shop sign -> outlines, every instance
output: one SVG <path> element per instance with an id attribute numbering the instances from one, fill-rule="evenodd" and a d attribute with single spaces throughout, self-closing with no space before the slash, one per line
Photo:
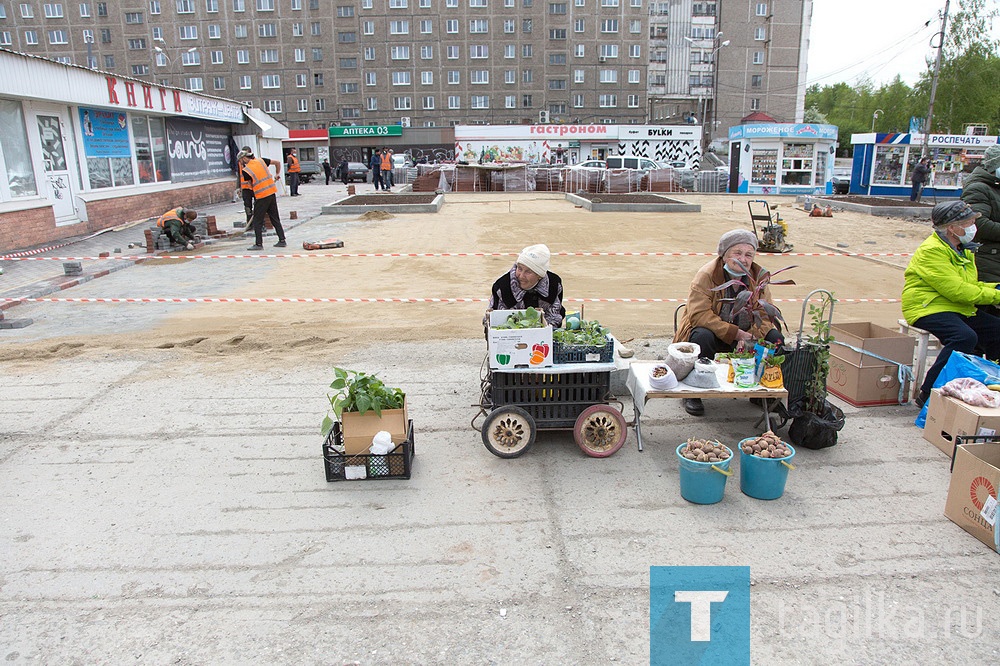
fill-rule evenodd
<path id="1" fill-rule="evenodd" d="M 402 126 L 398 125 L 390 125 L 386 126 L 333 126 L 329 127 L 329 138 L 344 137 L 373 137 L 396 136 L 402 136 Z"/>
<path id="2" fill-rule="evenodd" d="M 682 140 L 699 139 L 701 135 L 701 126 L 644 126 L 642 127 L 622 127 L 619 131 L 619 139 L 653 139 Z"/>
<path id="3" fill-rule="evenodd" d="M 928 144 L 931 146 L 948 147 L 985 147 L 998 144 L 998 136 L 966 135 L 932 135 L 929 136 Z"/>
<path id="4" fill-rule="evenodd" d="M 230 138 L 228 134 L 217 130 L 208 124 L 172 118 L 166 122 L 168 149 L 171 172 L 171 180 L 178 182 L 199 180 L 223 177 L 232 175 L 230 161 L 232 157 L 229 144 Z"/>
<path id="5" fill-rule="evenodd" d="M 729 131 L 729 140 L 734 140 L 758 138 L 788 138 L 811 139 L 838 139 L 838 126 L 819 124 L 767 124 L 743 125 L 731 127 Z"/>
<path id="6" fill-rule="evenodd" d="M 158 111 L 165 111 L 213 120 L 228 122 L 244 122 L 243 107 L 237 103 L 197 96 L 185 91 L 168 89 L 128 80 L 120 81 L 114 76 L 105 76 L 109 105 L 116 106 L 126 106 L 130 108 Z"/>
<path id="7" fill-rule="evenodd" d="M 536 134 L 565 136 L 574 135 L 604 135 L 608 134 L 609 125 L 531 125 L 529 128 L 529 134 L 535 135 Z M 610 126 L 615 128 L 617 131 L 617 126 Z"/>
<path id="8" fill-rule="evenodd" d="M 129 141 L 127 115 L 124 111 L 79 107 L 79 112 L 83 143 L 85 155 L 90 158 L 105 158 L 130 157 L 131 153 Z"/>

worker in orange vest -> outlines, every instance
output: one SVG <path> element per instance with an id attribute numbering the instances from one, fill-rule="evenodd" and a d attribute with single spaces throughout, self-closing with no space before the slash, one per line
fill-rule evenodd
<path id="1" fill-rule="evenodd" d="M 193 244 L 196 240 L 195 229 L 191 222 L 196 219 L 197 215 L 196 211 L 181 207 L 177 207 L 166 212 L 159 217 L 157 224 L 169 238 L 172 244 L 185 246 L 188 251 L 194 248 Z"/>
<path id="2" fill-rule="evenodd" d="M 279 239 L 274 247 L 283 248 L 287 246 L 284 231 L 280 221 L 276 199 L 277 189 L 275 178 L 268 169 L 270 165 L 274 164 L 279 178 L 281 167 L 279 162 L 264 158 L 256 158 L 249 147 L 244 147 L 237 159 L 245 165 L 241 167 L 242 178 L 250 182 L 254 198 L 252 223 L 255 236 L 255 244 L 247 249 L 251 251 L 258 251 L 263 249 L 263 237 L 264 217 L 269 216 Z"/>
<path id="3" fill-rule="evenodd" d="M 289 182 L 290 196 L 299 196 L 298 190 L 301 170 L 301 166 L 296 154 L 296 149 L 290 149 L 286 157 L 287 169 L 289 176 Z"/>
<path id="4" fill-rule="evenodd" d="M 246 225 L 244 231 L 251 229 L 255 197 L 254 196 L 252 183 L 243 172 L 243 169 L 249 161 L 251 153 L 249 147 L 244 147 L 239 154 L 238 161 L 238 176 L 246 217 Z"/>
<path id="5" fill-rule="evenodd" d="M 385 148 L 383 148 L 380 159 L 380 170 L 382 178 L 382 184 L 383 190 L 388 191 L 394 185 L 393 178 L 392 152 Z"/>

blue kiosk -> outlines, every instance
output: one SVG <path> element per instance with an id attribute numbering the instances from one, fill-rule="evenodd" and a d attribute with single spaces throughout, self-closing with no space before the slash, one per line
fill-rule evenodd
<path id="1" fill-rule="evenodd" d="M 820 195 L 832 193 L 831 181 L 839 127 L 822 124 L 752 123 L 731 127 L 729 131 L 730 171 L 730 192 L 754 194 L 803 194 Z"/>

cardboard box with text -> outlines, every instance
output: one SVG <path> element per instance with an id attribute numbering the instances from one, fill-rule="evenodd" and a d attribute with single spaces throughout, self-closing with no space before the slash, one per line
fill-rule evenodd
<path id="1" fill-rule="evenodd" d="M 939 389 L 933 389 L 929 401 L 923 437 L 950 457 L 954 454 L 955 436 L 993 436 L 1000 432 L 1000 408 L 992 408 L 973 406 L 952 397 L 942 395 Z"/>
<path id="2" fill-rule="evenodd" d="M 988 509 L 997 499 L 997 489 L 1000 485 L 1000 442 L 962 444 L 956 447 L 955 456 L 945 510 L 945 516 L 997 552 L 994 528 L 983 515 L 984 508 Z"/>

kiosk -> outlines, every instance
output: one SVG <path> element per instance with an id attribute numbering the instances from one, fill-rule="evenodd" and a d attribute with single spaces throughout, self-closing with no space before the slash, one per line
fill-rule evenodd
<path id="1" fill-rule="evenodd" d="M 821 124 L 756 123 L 731 127 L 729 131 L 730 151 L 730 192 L 757 194 L 832 194 L 831 178 L 838 135 L 837 126 Z"/>

